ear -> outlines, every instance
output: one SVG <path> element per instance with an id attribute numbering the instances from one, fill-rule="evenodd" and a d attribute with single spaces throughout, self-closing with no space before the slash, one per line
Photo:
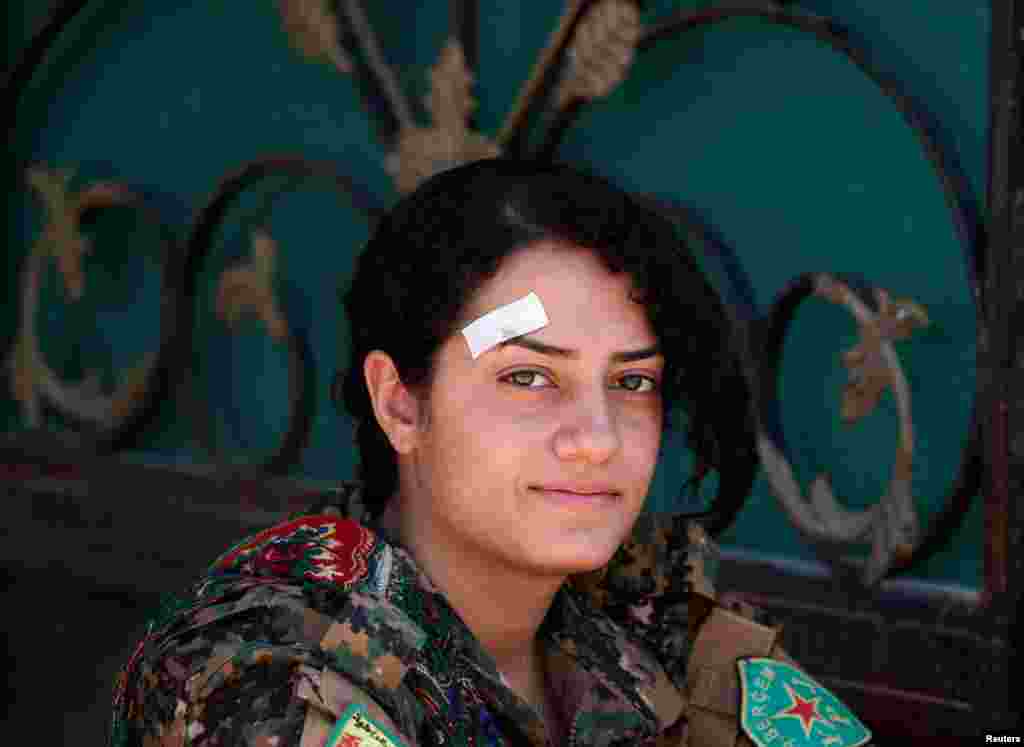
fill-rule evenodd
<path id="1" fill-rule="evenodd" d="M 375 350 L 369 353 L 364 362 L 364 376 L 377 422 L 388 437 L 394 449 L 401 454 L 409 453 L 415 446 L 420 429 L 420 413 L 419 401 L 403 384 L 392 359 L 386 352 Z"/>

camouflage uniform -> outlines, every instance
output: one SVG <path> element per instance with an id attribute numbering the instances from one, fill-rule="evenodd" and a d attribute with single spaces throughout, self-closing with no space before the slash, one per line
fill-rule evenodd
<path id="1" fill-rule="evenodd" d="M 206 576 L 157 615 L 116 681 L 112 747 L 186 746 L 319 747 L 463 745 L 554 745 L 538 713 L 510 689 L 488 654 L 402 546 L 367 517 L 357 484 L 347 484 L 312 509 L 237 544 L 213 563 Z M 571 579 L 560 589 L 540 629 L 551 686 L 570 730 L 568 745 L 685 745 L 695 726 L 700 739 L 690 744 L 748 745 L 736 724 L 737 687 L 724 686 L 736 656 L 753 653 L 785 657 L 777 646 L 777 633 L 714 606 L 695 607 L 691 580 L 682 572 L 693 550 L 687 524 L 669 516 L 645 515 L 605 569 Z M 694 627 L 695 614 L 716 624 Z M 687 678 L 692 658 L 700 666 Z"/>
<path id="2" fill-rule="evenodd" d="M 355 486 L 348 486 L 329 502 L 243 541 L 215 561 L 206 577 L 156 619 L 122 673 L 115 696 L 114 745 L 250 745 L 290 747 L 331 744 L 480 745 L 551 745 L 537 712 L 508 687 L 490 657 L 406 551 L 383 532 L 351 517 L 360 517 Z M 682 701 L 677 690 L 644 644 L 591 606 L 586 595 L 567 583 L 558 593 L 538 635 L 545 642 L 549 677 L 572 724 L 571 743 L 582 745 L 644 745 L 681 716 Z M 330 732 L 351 714 L 359 714 L 377 740 Z"/>

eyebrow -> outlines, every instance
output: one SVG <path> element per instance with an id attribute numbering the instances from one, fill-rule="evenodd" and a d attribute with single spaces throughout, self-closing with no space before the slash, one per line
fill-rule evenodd
<path id="1" fill-rule="evenodd" d="M 578 351 L 547 344 L 530 337 L 524 335 L 508 339 L 498 344 L 496 349 L 504 349 L 511 346 L 524 348 L 540 354 L 564 358 L 579 358 Z M 630 351 L 622 351 L 611 354 L 611 361 L 618 363 L 633 362 L 661 355 L 661 349 L 657 344 L 646 348 Z"/>

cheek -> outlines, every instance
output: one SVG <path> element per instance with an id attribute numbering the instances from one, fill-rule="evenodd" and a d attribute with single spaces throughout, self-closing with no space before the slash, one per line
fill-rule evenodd
<path id="1" fill-rule="evenodd" d="M 652 407 L 642 412 L 636 413 L 624 412 L 620 421 L 621 435 L 623 442 L 623 448 L 630 456 L 632 461 L 638 464 L 655 464 L 659 453 L 662 435 L 662 418 L 660 408 L 656 410 Z"/>
<path id="2" fill-rule="evenodd" d="M 437 418 L 432 436 L 436 469 L 451 478 L 463 478 L 474 475 L 493 474 L 506 469 L 516 469 L 522 462 L 521 453 L 536 441 L 531 437 L 532 429 L 536 429 L 536 422 L 501 411 L 498 407 L 484 407 L 472 402 L 457 403 Z"/>
<path id="3" fill-rule="evenodd" d="M 519 441 L 530 441 L 533 434 L 541 434 L 550 429 L 557 408 L 541 397 L 533 399 L 480 386 L 459 401 L 453 401 L 449 419 L 453 421 L 452 427 L 461 430 L 478 450 L 494 448 L 515 448 Z"/>

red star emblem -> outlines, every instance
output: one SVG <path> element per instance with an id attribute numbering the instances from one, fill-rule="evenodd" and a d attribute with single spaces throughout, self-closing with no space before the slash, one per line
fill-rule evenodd
<path id="1" fill-rule="evenodd" d="M 789 683 L 784 683 L 785 689 L 790 697 L 791 703 L 787 709 L 775 715 L 774 718 L 791 717 L 799 719 L 805 732 L 805 736 L 810 737 L 814 722 L 816 719 L 826 726 L 831 726 L 818 710 L 818 705 L 821 699 L 820 697 L 805 699 L 793 691 Z"/>
<path id="2" fill-rule="evenodd" d="M 361 741 L 359 737 L 352 735 L 344 735 L 336 747 L 360 747 Z"/>

